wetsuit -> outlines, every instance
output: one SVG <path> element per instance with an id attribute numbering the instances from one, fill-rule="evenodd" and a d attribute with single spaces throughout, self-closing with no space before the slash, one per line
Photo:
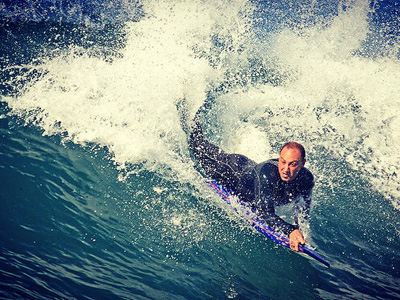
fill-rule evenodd
<path id="1" fill-rule="evenodd" d="M 261 218 L 263 218 L 272 229 L 280 231 L 288 235 L 294 230 L 299 228 L 298 223 L 298 216 L 302 214 L 302 217 L 307 218 L 309 213 L 311 198 L 311 192 L 314 185 L 313 176 L 310 171 L 303 167 L 300 171 L 296 178 L 289 183 L 281 180 L 278 169 L 278 159 L 274 159 L 258 164 L 245 156 L 237 154 L 228 154 L 216 146 L 206 140 L 201 129 L 200 124 L 195 123 L 191 131 L 189 143 L 194 156 L 207 175 L 221 184 L 236 195 L 243 201 L 248 203 L 252 208 L 256 210 Z M 275 207 L 291 203 L 295 203 L 294 225 L 290 224 L 275 214 Z M 300 205 L 301 200 L 305 201 Z"/>

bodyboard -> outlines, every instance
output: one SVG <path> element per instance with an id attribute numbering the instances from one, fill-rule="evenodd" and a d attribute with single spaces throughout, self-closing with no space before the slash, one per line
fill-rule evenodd
<path id="1" fill-rule="evenodd" d="M 213 191 L 217 193 L 224 202 L 234 211 L 245 218 L 250 221 L 251 225 L 258 231 L 268 238 L 272 240 L 276 243 L 290 249 L 289 238 L 277 232 L 272 229 L 252 211 L 252 209 L 245 204 L 238 201 L 232 199 L 233 195 L 224 188 L 223 186 L 212 180 L 207 180 L 206 182 L 208 186 L 212 188 Z M 299 252 L 303 253 L 316 260 L 328 267 L 330 267 L 330 263 L 322 256 L 312 249 L 304 245 L 299 245 Z"/>

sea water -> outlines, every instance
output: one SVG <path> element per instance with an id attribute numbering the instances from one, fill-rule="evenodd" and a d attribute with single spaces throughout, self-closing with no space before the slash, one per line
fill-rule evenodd
<path id="1" fill-rule="evenodd" d="M 400 299 L 400 223 L 399 132 L 400 122 L 399 3 L 395 1 L 248 1 L 200 0 L 162 1 L 70 1 L 2 2 L 1 6 L 0 187 L 0 299 Z M 218 197 L 204 185 L 203 178 L 189 152 L 178 106 L 183 98 L 186 104 L 188 120 L 201 108 L 200 120 L 207 137 L 226 151 L 244 154 L 259 162 L 276 156 L 282 144 L 292 139 L 303 143 L 307 151 L 307 166 L 316 178 L 311 216 L 305 238 L 332 264 L 330 269 L 267 240 L 244 221 L 224 209 Z"/>

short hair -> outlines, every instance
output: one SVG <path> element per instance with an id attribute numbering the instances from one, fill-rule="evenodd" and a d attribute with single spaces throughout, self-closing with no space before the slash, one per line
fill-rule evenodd
<path id="1" fill-rule="evenodd" d="M 296 142 L 288 142 L 281 148 L 280 153 L 284 148 L 293 149 L 297 149 L 299 150 L 301 154 L 302 160 L 305 160 L 306 156 L 306 153 L 304 147 L 300 144 Z"/>

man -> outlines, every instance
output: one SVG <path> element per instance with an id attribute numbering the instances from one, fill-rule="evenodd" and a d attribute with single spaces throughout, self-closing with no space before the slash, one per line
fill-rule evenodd
<path id="1" fill-rule="evenodd" d="M 303 146 L 294 142 L 288 143 L 281 148 L 279 159 L 273 159 L 259 164 L 242 155 L 236 154 L 228 154 L 206 140 L 198 120 L 195 119 L 190 132 L 189 145 L 197 161 L 204 170 L 206 175 L 217 181 L 257 211 L 258 215 L 265 220 L 272 229 L 283 232 L 289 237 L 291 249 L 298 251 L 299 245 L 306 243 L 297 223 L 300 215 L 307 218 L 309 213 L 311 198 L 311 192 L 314 185 L 313 175 L 304 167 L 306 160 Z M 294 225 L 285 221 L 275 213 L 275 207 L 291 203 L 295 203 Z M 304 206 L 300 205 L 300 200 L 304 200 Z"/>

